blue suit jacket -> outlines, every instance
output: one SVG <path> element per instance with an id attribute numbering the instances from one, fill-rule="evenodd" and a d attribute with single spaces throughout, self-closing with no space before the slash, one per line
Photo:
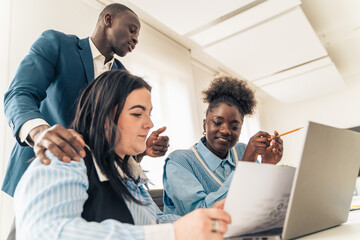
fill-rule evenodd
<path id="1" fill-rule="evenodd" d="M 71 122 L 76 105 L 77 99 L 81 91 L 88 83 L 94 79 L 94 67 L 88 38 L 80 39 L 73 35 L 68 35 L 53 30 L 49 30 L 42 33 L 42 34 L 31 47 L 29 53 L 22 61 L 8 90 L 5 94 L 4 101 L 4 107 L 6 116 L 9 124 L 17 141 L 12 151 L 3 185 L 2 190 L 12 196 L 18 182 L 25 171 L 29 164 L 28 160 L 34 157 L 33 149 L 20 141 L 18 134 L 21 127 L 26 121 L 37 118 L 42 118 L 51 125 L 58 124 L 67 127 Z M 112 69 L 125 69 L 121 62 L 115 59 Z"/>

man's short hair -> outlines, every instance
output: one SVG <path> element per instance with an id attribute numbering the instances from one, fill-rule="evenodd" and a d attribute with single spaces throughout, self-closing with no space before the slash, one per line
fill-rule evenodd
<path id="1" fill-rule="evenodd" d="M 103 9 L 99 15 L 98 22 L 102 20 L 106 14 L 110 14 L 110 15 L 114 16 L 118 13 L 126 11 L 129 11 L 133 13 L 137 16 L 135 12 L 126 6 L 122 4 L 118 3 L 113 3 L 108 5 Z"/>

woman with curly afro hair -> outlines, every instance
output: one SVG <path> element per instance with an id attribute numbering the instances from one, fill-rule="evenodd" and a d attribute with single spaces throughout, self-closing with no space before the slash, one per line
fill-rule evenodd
<path id="1" fill-rule="evenodd" d="M 218 77 L 213 80 L 208 89 L 203 91 L 204 97 L 204 102 L 209 104 L 206 113 L 206 119 L 203 120 L 203 131 L 204 137 L 190 149 L 184 150 L 177 150 L 170 154 L 165 161 L 163 181 L 164 183 L 164 212 L 183 215 L 192 211 L 198 208 L 221 207 L 224 203 L 232 178 L 237 162 L 242 161 L 256 162 L 259 155 L 262 157 L 262 163 L 276 164 L 280 161 L 283 153 L 283 141 L 278 137 L 274 137 L 279 134 L 275 131 L 273 136 L 266 132 L 260 131 L 253 136 L 249 141 L 247 145 L 238 142 L 245 115 L 246 116 L 254 114 L 256 102 L 253 90 L 250 89 L 245 81 L 230 77 Z"/>

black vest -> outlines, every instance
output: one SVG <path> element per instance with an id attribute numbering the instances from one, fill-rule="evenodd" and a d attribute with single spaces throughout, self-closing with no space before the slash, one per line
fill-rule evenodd
<path id="1" fill-rule="evenodd" d="M 94 161 L 93 163 L 91 152 L 86 148 L 86 156 L 84 160 L 86 165 L 87 170 L 87 174 L 89 181 L 89 187 L 87 191 L 88 195 L 88 198 L 85 203 L 83 209 L 82 216 L 85 220 L 90 221 L 100 222 L 107 219 L 112 219 L 117 220 L 123 223 L 127 223 L 134 224 L 132 216 L 123 198 L 123 197 L 118 196 L 111 186 L 109 181 L 101 182 L 100 181 L 95 168 Z"/>

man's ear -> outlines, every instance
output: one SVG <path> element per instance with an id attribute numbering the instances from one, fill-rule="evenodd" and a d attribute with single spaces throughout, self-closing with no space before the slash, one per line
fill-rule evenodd
<path id="1" fill-rule="evenodd" d="M 104 23 L 106 27 L 111 27 L 112 25 L 112 17 L 109 13 L 105 15 L 104 18 Z"/>

